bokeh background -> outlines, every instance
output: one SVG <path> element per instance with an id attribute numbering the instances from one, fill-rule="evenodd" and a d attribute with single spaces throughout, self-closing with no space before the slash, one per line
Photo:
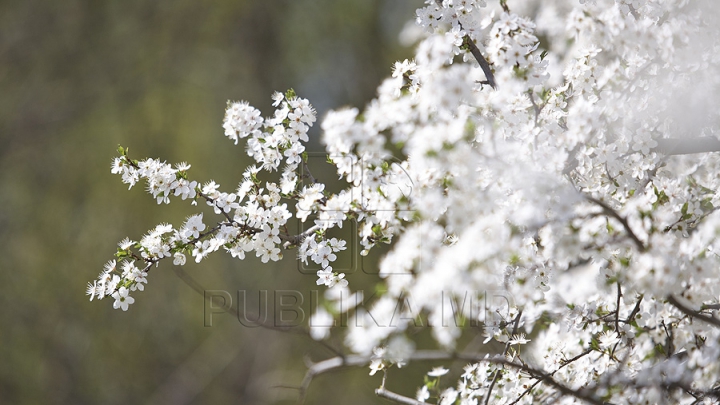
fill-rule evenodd
<path id="1" fill-rule="evenodd" d="M 350 105 L 361 107 L 372 98 L 380 81 L 391 73 L 392 62 L 412 56 L 412 49 L 399 43 L 398 35 L 422 0 L 192 1 L 29 0 L 0 2 L 0 404 L 184 404 L 188 403 L 293 404 L 305 369 L 304 356 L 316 361 L 332 356 L 325 348 L 297 335 L 244 327 L 227 315 L 214 317 L 212 327 L 204 327 L 203 299 L 181 281 L 167 261 L 151 272 L 146 292 L 135 293 L 136 302 L 127 313 L 112 309 L 112 299 L 89 302 L 84 294 L 86 283 L 95 278 L 125 235 L 136 240 L 161 221 L 177 224 L 200 209 L 182 201 L 159 207 L 140 185 L 130 191 L 108 170 L 118 144 L 129 147 L 132 158 L 157 157 L 172 163 L 186 161 L 192 163 L 191 176 L 198 181 L 216 180 L 227 191 L 234 189 L 249 161 L 242 146 L 235 146 L 223 135 L 221 124 L 227 100 L 246 100 L 271 116 L 271 94 L 291 87 L 314 104 L 321 118 L 328 108 Z M 218 253 L 200 264 L 189 263 L 185 270 L 207 289 L 236 290 L 313 289 L 316 277 L 298 272 L 291 252 L 280 264 L 261 265 L 258 260 L 237 261 Z M 320 377 L 310 386 L 306 403 L 384 403 L 372 393 L 381 381 L 363 369 L 344 371 Z M 423 369 L 396 380 L 410 389 L 422 383 Z M 359 281 L 359 274 L 353 274 L 360 286 L 373 284 L 372 274 Z M 320 150 L 317 127 L 309 150 Z"/>

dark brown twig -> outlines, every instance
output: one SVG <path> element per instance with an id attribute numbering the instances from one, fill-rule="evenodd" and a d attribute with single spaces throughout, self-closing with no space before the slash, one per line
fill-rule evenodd
<path id="1" fill-rule="evenodd" d="M 644 252 L 647 248 L 643 243 L 637 236 L 629 225 L 626 218 L 622 217 L 618 212 L 613 209 L 606 203 L 593 197 L 587 196 L 586 197 L 587 200 L 601 207 L 606 215 L 611 217 L 615 219 L 622 224 L 627 233 L 630 238 L 635 244 L 640 251 Z"/>
<path id="2" fill-rule="evenodd" d="M 714 326 L 720 327 L 720 319 L 710 316 L 703 314 L 688 307 L 682 303 L 673 295 L 668 295 L 668 302 L 679 310 L 686 315 L 690 317 L 710 324 Z"/>
<path id="3" fill-rule="evenodd" d="M 484 57 L 479 49 L 475 43 L 469 35 L 465 35 L 463 38 L 463 43 L 470 51 L 473 56 L 479 64 L 486 78 L 486 82 L 482 82 L 489 85 L 494 89 L 498 88 L 497 87 L 492 70 L 489 63 Z M 441 0 L 436 0 L 436 4 L 442 9 L 443 8 Z M 460 25 L 461 30 L 463 25 Z"/>
<path id="4" fill-rule="evenodd" d="M 500 376 L 500 370 L 496 370 L 494 374 L 493 378 L 487 392 L 485 399 L 485 405 L 488 405 L 491 395 L 492 391 Z M 519 326 L 519 322 L 522 315 L 522 311 L 519 311 L 513 322 L 514 322 L 512 333 L 512 336 L 516 334 Z M 510 342 L 511 336 L 506 344 L 502 354 L 505 356 L 510 348 Z"/>
<path id="5" fill-rule="evenodd" d="M 504 357 L 498 357 L 500 356 L 483 360 L 495 364 L 504 365 L 526 373 L 532 377 L 541 381 L 553 387 L 564 395 L 574 397 L 594 405 L 604 405 L 604 402 L 590 394 L 590 389 L 577 390 L 568 387 L 554 380 L 551 374 L 547 374 L 540 370 L 538 370 L 525 364 L 518 363 L 509 360 Z"/>
<path id="6" fill-rule="evenodd" d="M 549 376 L 553 376 L 560 370 L 570 364 L 592 352 L 592 349 L 588 349 L 576 356 L 566 361 L 560 366 L 556 370 L 549 374 Z M 539 379 L 525 390 L 516 400 L 508 405 L 514 405 L 518 403 L 523 397 L 533 390 L 536 386 L 540 384 L 543 380 Z"/>
<path id="7" fill-rule="evenodd" d="M 621 285 L 619 281 L 617 283 L 617 299 L 615 315 L 615 327 L 616 333 L 620 334 L 619 320 L 619 316 L 621 300 L 622 294 Z"/>

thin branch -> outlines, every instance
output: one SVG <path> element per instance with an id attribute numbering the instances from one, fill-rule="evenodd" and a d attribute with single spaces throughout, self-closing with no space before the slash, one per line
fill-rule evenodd
<path id="1" fill-rule="evenodd" d="M 372 356 L 350 355 L 348 356 L 338 356 L 316 363 L 310 364 L 299 389 L 300 393 L 298 401 L 298 404 L 303 404 L 307 390 L 314 377 L 342 368 L 357 367 L 365 366 L 372 360 Z M 435 351 L 417 351 L 410 357 L 409 361 L 426 361 L 443 360 L 460 359 L 474 361 L 479 361 L 483 358 L 469 354 L 465 354 L 461 355 L 449 352 Z"/>
<path id="2" fill-rule="evenodd" d="M 197 195 L 205 200 L 210 205 L 217 209 L 220 209 L 221 213 L 227 221 L 227 224 L 219 222 L 218 226 L 207 232 L 200 237 L 192 240 L 187 243 L 194 243 L 201 239 L 206 235 L 218 230 L 221 225 L 236 225 L 249 233 L 254 234 L 262 232 L 262 230 L 237 221 L 226 211 L 217 206 L 217 200 L 206 194 L 198 190 Z M 288 247 L 291 245 L 299 245 L 303 239 L 319 228 L 315 226 L 298 235 L 280 234 L 278 236 L 281 240 L 285 242 L 284 247 Z M 313 184 L 317 182 L 311 173 L 307 163 L 303 159 L 303 166 L 309 178 Z M 140 169 L 139 165 L 135 163 L 125 155 L 123 155 L 126 163 L 136 169 Z M 152 263 L 155 263 L 159 260 L 153 260 Z M 145 260 L 137 258 L 135 260 Z"/>
<path id="3" fill-rule="evenodd" d="M 228 220 L 229 223 L 236 223 L 232 217 L 230 217 L 229 213 L 225 212 L 225 210 L 220 207 L 217 206 L 217 201 L 213 198 L 201 192 L 196 193 L 208 202 L 211 203 L 213 207 L 219 209 L 224 217 Z"/>
<path id="4" fill-rule="evenodd" d="M 476 60 L 479 64 L 486 78 L 486 82 L 482 83 L 490 85 L 493 89 L 497 89 L 497 87 L 492 70 L 489 64 L 482 54 L 477 46 L 469 35 L 465 35 L 463 38 L 463 44 L 468 47 L 471 53 Z M 436 0 L 436 3 L 441 9 L 444 8 L 441 0 Z M 460 28 L 463 28 L 460 23 Z"/>
<path id="5" fill-rule="evenodd" d="M 630 12 L 634 18 L 636 20 L 640 19 L 640 15 L 639 14 L 632 4 L 628 4 Z"/>
<path id="6" fill-rule="evenodd" d="M 307 391 L 314 377 L 340 368 L 351 367 L 358 367 L 366 365 L 370 360 L 370 356 L 351 355 L 353 356 L 341 356 L 335 357 L 310 365 L 307 370 L 300 387 L 297 404 L 302 404 L 304 403 Z"/>
<path id="7" fill-rule="evenodd" d="M 471 53 L 479 64 L 483 72 L 486 77 L 487 84 L 489 84 L 493 89 L 497 89 L 497 85 L 494 78 L 491 67 L 477 46 L 469 35 L 466 35 L 463 39 L 465 44 L 469 47 Z"/>
<path id="8" fill-rule="evenodd" d="M 620 335 L 619 318 L 620 307 L 622 294 L 621 285 L 619 281 L 617 283 L 617 299 L 615 315 L 615 329 L 619 336 Z"/>
<path id="9" fill-rule="evenodd" d="M 713 208 L 707 211 L 702 215 L 692 220 L 687 222 L 688 226 L 691 228 L 697 228 L 701 222 L 702 221 L 707 217 L 719 209 L 718 207 L 713 207 Z"/>
<path id="10" fill-rule="evenodd" d="M 475 362 L 488 362 L 494 364 L 506 366 L 528 374 L 532 377 L 553 387 L 564 395 L 571 396 L 595 405 L 603 405 L 603 402 L 591 395 L 591 389 L 575 390 L 555 381 L 552 377 L 556 371 L 550 374 L 527 365 L 508 360 L 503 356 L 492 357 L 482 356 L 472 353 L 460 353 L 426 350 L 421 350 L 412 354 L 408 360 L 409 362 L 416 361 L 461 360 Z M 342 368 L 363 366 L 371 362 L 371 356 L 352 355 L 343 357 L 334 357 L 311 365 L 306 373 L 300 388 L 300 397 L 297 404 L 302 404 L 305 398 L 305 394 L 314 377 Z M 575 361 L 588 353 L 583 353 L 567 361 L 564 366 Z"/>
<path id="11" fill-rule="evenodd" d="M 371 356 L 350 355 L 345 357 L 340 356 L 331 358 L 314 364 L 310 364 L 299 389 L 299 393 L 298 404 L 303 404 L 305 399 L 306 393 L 314 377 L 326 373 L 342 368 L 366 366 L 372 360 Z M 407 361 L 426 361 L 449 360 L 460 360 L 476 362 L 482 361 L 485 357 L 470 353 L 458 353 L 439 351 L 426 350 L 421 350 L 413 353 Z"/>
<path id="12" fill-rule="evenodd" d="M 180 266 L 174 266 L 173 269 L 176 275 L 188 286 L 202 296 L 208 301 L 219 305 L 222 310 L 240 320 L 240 312 L 231 306 L 215 301 L 218 296 L 209 296 L 205 294 L 206 289 L 193 278 Z M 278 326 L 245 319 L 246 321 L 262 328 L 282 332 L 299 334 L 321 345 L 333 353 L 339 356 L 344 356 L 342 352 L 325 342 L 321 341 L 317 341 L 313 339 L 306 330 L 297 328 L 293 326 Z"/>
<path id="13" fill-rule="evenodd" d="M 307 163 L 303 158 L 302 160 L 303 168 L 304 172 L 303 177 L 307 177 L 310 181 L 312 185 L 318 182 L 312 174 Z"/>
<path id="14" fill-rule="evenodd" d="M 560 370 L 570 364 L 592 352 L 592 349 L 587 349 L 587 350 L 572 358 L 566 361 L 560 366 L 556 370 L 549 374 L 549 376 L 553 376 Z M 514 405 L 518 403 L 523 397 L 533 390 L 536 386 L 540 384 L 544 380 L 538 379 L 535 383 L 526 389 L 516 400 L 508 405 Z"/>
<path id="15" fill-rule="evenodd" d="M 539 114 L 541 113 L 543 107 L 538 106 L 536 102 L 535 101 L 534 94 L 532 89 L 529 89 L 527 93 L 533 107 L 535 118 L 534 117 L 534 122 L 535 126 L 537 126 L 539 118 Z"/>
<path id="16" fill-rule="evenodd" d="M 568 158 L 564 168 L 561 174 L 568 175 L 577 167 L 579 163 L 576 157 L 577 153 L 579 152 L 582 147 L 582 143 L 578 143 L 572 150 L 568 151 Z"/>
<path id="17" fill-rule="evenodd" d="M 388 390 L 383 386 L 375 390 L 375 394 L 380 397 L 402 404 L 411 405 L 425 405 L 428 403 L 424 402 L 418 401 L 412 398 L 406 397 L 395 393 Z"/>
<path id="18" fill-rule="evenodd" d="M 206 289 L 188 274 L 184 270 L 181 266 L 174 266 L 173 269 L 175 273 L 182 281 L 196 292 L 204 297 L 209 303 L 218 305 L 225 312 L 236 317 L 237 318 L 241 316 L 238 310 L 227 304 L 218 300 L 216 300 L 217 296 L 209 296 L 205 293 Z M 271 325 L 255 321 L 248 320 L 250 323 L 263 328 L 285 332 L 291 331 L 290 327 L 283 327 Z"/>
<path id="19" fill-rule="evenodd" d="M 490 358 L 483 360 L 494 364 L 504 365 L 526 373 L 532 377 L 540 380 L 556 389 L 564 395 L 574 397 L 594 405 L 604 405 L 603 401 L 595 397 L 591 394 L 589 389 L 583 390 L 578 390 L 570 388 L 554 380 L 551 374 L 547 374 L 540 370 L 538 370 L 525 364 L 517 363 L 498 356 L 499 357 Z"/>
<path id="20" fill-rule="evenodd" d="M 485 400 L 485 405 L 488 405 L 489 403 L 492 391 L 500 376 L 500 370 L 496 370 L 494 374 L 493 378 L 487 392 Z M 517 315 L 514 320 L 513 330 L 512 331 L 512 335 L 515 335 L 519 326 L 519 321 L 523 311 L 519 311 Z M 510 347 L 510 340 L 509 338 L 502 353 L 505 357 Z"/>
<path id="21" fill-rule="evenodd" d="M 672 325 L 671 325 L 669 330 L 664 320 L 662 320 L 661 323 L 666 335 L 666 347 L 665 351 L 666 353 L 666 357 L 669 358 L 673 356 L 674 352 L 673 337 L 674 333 L 673 332 Z"/>
<path id="22" fill-rule="evenodd" d="M 316 231 L 322 228 L 322 226 L 316 224 L 299 234 L 294 236 L 289 236 L 286 241 L 283 247 L 287 247 L 293 245 L 297 246 L 301 244 L 303 240 L 312 234 Z"/>
<path id="23" fill-rule="evenodd" d="M 610 207 L 609 205 L 602 201 L 595 198 L 588 196 L 584 196 L 587 200 L 601 207 L 606 215 L 611 217 L 615 219 L 620 222 L 626 231 L 628 235 L 635 244 L 640 251 L 646 251 L 646 247 L 643 243 L 637 236 L 629 225 L 626 218 L 622 217 L 619 213 Z"/>
<path id="24" fill-rule="evenodd" d="M 705 315 L 688 307 L 680 302 L 675 296 L 669 294 L 668 298 L 668 302 L 679 310 L 683 313 L 688 316 L 710 324 L 714 326 L 720 327 L 720 320 L 712 316 Z"/>
<path id="25" fill-rule="evenodd" d="M 694 390 L 689 386 L 680 382 L 676 382 L 668 384 L 663 384 L 664 389 L 668 390 L 675 388 L 680 389 L 684 391 L 697 399 L 712 398 L 716 400 L 720 399 L 720 393 L 717 389 L 713 389 L 705 391 Z"/>
<path id="26" fill-rule="evenodd" d="M 277 235 L 284 242 L 283 247 L 287 248 L 291 246 L 298 246 L 307 237 L 322 227 L 318 225 L 315 225 L 299 234 L 293 235 L 285 234 L 281 233 Z M 261 233 L 262 230 L 237 221 L 230 217 L 229 214 L 221 210 L 223 214 L 228 221 L 227 225 L 236 225 L 251 234 Z M 215 201 L 213 198 L 202 193 L 198 194 L 209 202 L 215 205 Z M 221 223 L 217 226 L 224 225 L 226 223 Z M 213 230 L 217 230 L 218 229 L 213 228 Z"/>
<path id="27" fill-rule="evenodd" d="M 642 301 L 643 301 L 644 295 L 641 294 L 638 299 L 635 306 L 626 320 L 625 323 L 631 323 L 638 312 L 639 312 Z"/>
<path id="28" fill-rule="evenodd" d="M 507 4 L 507 0 L 500 0 L 500 4 L 504 12 L 505 12 L 509 14 L 510 12 L 510 10 Z"/>

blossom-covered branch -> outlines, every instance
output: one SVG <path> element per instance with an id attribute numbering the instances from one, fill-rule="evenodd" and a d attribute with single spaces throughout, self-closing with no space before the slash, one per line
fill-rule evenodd
<path id="1" fill-rule="evenodd" d="M 178 198 L 207 204 L 213 213 L 194 212 L 179 228 L 161 223 L 138 241 L 125 240 L 98 279 L 87 288 L 91 299 L 114 295 L 116 308 L 126 309 L 134 300 L 129 293 L 144 289 L 150 267 L 169 257 L 179 266 L 189 254 L 198 262 L 221 248 L 241 260 L 251 251 L 264 262 L 281 260 L 283 249 L 297 247 L 297 260 L 318 264 L 316 284 L 326 286 L 324 299 L 310 319 L 309 333 L 314 340 L 341 339 L 348 353 L 310 366 L 300 389 L 302 399 L 312 378 L 341 367 L 368 365 L 372 374 L 421 359 L 468 361 L 455 384 L 439 380 L 450 369 L 440 368 L 427 374 L 414 399 L 379 386 L 378 395 L 403 403 L 471 404 L 576 402 L 625 404 L 714 402 L 720 377 L 720 283 L 720 161 L 719 150 L 720 112 L 720 10 L 710 0 L 600 0 L 554 1 L 518 0 L 487 3 L 483 0 L 427 0 L 414 16 L 421 29 L 414 58 L 396 62 L 391 75 L 379 85 L 377 95 L 364 109 L 344 108 L 328 112 L 321 124 L 321 143 L 338 176 L 340 192 L 333 193 L 311 173 L 307 156 L 308 129 L 316 120 L 312 106 L 291 91 L 273 96 L 276 113 L 267 119 L 245 102 L 229 102 L 223 126 L 227 138 L 244 145 L 256 164 L 246 170 L 235 192 L 225 192 L 213 181 L 200 185 L 188 177 L 189 164 L 172 166 L 155 159 L 132 161 L 124 148 L 111 169 L 132 187 L 142 179 L 159 205 Z M 346 241 L 328 237 L 328 231 L 354 221 L 362 256 L 381 245 L 389 245 L 370 282 L 377 287 L 373 296 L 350 288 L 344 274 L 332 269 L 338 253 L 347 249 Z M 416 351 L 416 331 L 428 328 L 439 350 Z M 456 354 L 456 344 L 467 341 L 499 344 Z M 295 217 L 301 230 L 291 235 L 286 222 Z"/>

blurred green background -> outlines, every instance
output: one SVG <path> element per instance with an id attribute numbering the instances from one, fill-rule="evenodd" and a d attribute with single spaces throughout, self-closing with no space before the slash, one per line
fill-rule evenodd
<path id="1" fill-rule="evenodd" d="M 374 96 L 376 86 L 390 73 L 393 61 L 410 57 L 413 50 L 400 46 L 397 35 L 422 1 L 414 0 L 213 1 L 154 1 L 29 0 L 0 2 L 0 378 L 0 404 L 79 404 L 294 403 L 298 392 L 281 386 L 298 386 L 305 371 L 303 356 L 319 361 L 332 355 L 320 346 L 299 336 L 243 327 L 228 315 L 215 316 L 212 328 L 203 326 L 203 299 L 174 276 L 170 261 L 151 271 L 146 291 L 137 294 L 129 312 L 112 310 L 112 299 L 89 302 L 84 294 L 86 283 L 94 279 L 114 253 L 116 243 L 127 235 L 136 240 L 159 222 L 178 224 L 199 209 L 183 201 L 159 207 L 140 185 L 130 191 L 108 170 L 118 144 L 129 147 L 132 158 L 157 157 L 172 163 L 188 161 L 192 178 L 202 182 L 213 179 L 226 191 L 234 190 L 248 161 L 244 149 L 224 137 L 221 124 L 227 99 L 246 100 L 271 116 L 271 93 L 292 87 L 315 105 L 321 118 L 328 108 L 346 105 L 362 106 Z M 290 251 L 280 264 L 261 265 L 258 260 L 234 261 L 228 255 L 216 254 L 199 265 L 188 264 L 186 270 L 208 289 L 239 290 L 284 289 L 311 290 L 317 277 L 300 273 Z M 367 377 L 367 368 L 320 376 L 311 386 L 306 403 L 384 403 L 373 394 L 380 377 Z M 411 377 L 408 388 L 420 385 L 425 367 Z M 310 150 L 320 150 L 316 126 Z"/>

